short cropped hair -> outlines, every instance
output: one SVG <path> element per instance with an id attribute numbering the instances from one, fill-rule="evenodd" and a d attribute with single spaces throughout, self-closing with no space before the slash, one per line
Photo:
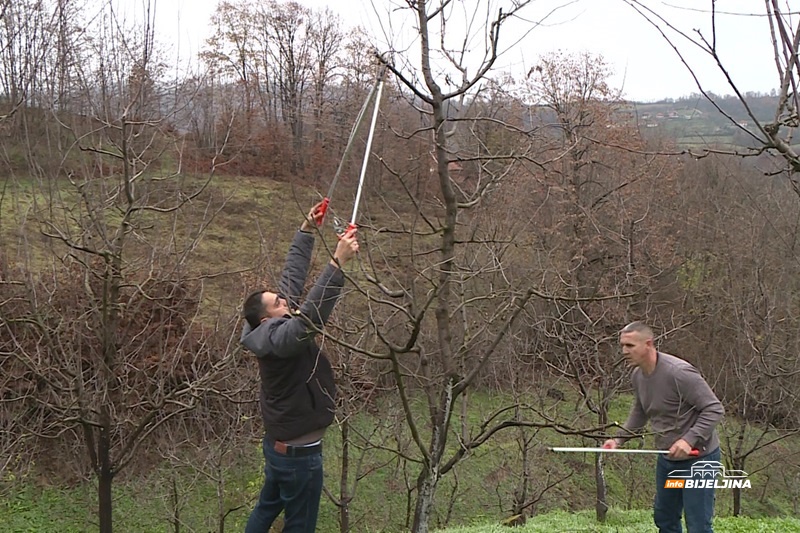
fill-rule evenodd
<path id="1" fill-rule="evenodd" d="M 264 317 L 266 317 L 266 310 L 264 305 L 262 296 L 267 290 L 259 290 L 248 295 L 244 302 L 243 311 L 243 315 L 252 329 L 254 329 L 258 327 Z"/>
<path id="2" fill-rule="evenodd" d="M 638 321 L 634 321 L 625 326 L 619 333 L 637 333 L 646 339 L 650 339 L 654 338 L 654 334 L 652 329 L 648 326 L 642 322 Z"/>

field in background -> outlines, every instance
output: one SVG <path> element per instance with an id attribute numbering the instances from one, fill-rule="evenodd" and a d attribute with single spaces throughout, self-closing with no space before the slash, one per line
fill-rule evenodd
<path id="1" fill-rule="evenodd" d="M 129 260 L 138 256 L 148 257 L 153 250 L 169 254 L 167 260 L 176 264 L 183 251 L 193 248 L 185 263 L 191 277 L 195 279 L 203 278 L 203 315 L 208 317 L 237 311 L 247 290 L 247 283 L 274 285 L 294 231 L 298 228 L 307 209 L 322 197 L 317 192 L 305 187 L 263 179 L 234 176 L 216 176 L 203 194 L 176 216 L 148 213 L 137 219 L 138 225 L 125 257 Z M 63 227 L 75 227 L 69 220 L 76 201 L 76 191 L 65 179 L 58 184 L 58 200 L 48 203 L 49 187 L 29 179 L 10 179 L 6 181 L 0 208 L 0 242 L 4 243 L 2 258 L 6 264 L 32 264 L 35 270 L 46 271 L 48 263 L 67 254 L 67 248 L 56 239 L 45 238 L 40 220 L 55 220 Z M 205 179 L 202 175 L 183 178 L 182 188 L 189 190 L 202 184 Z M 111 228 L 116 229 L 117 210 L 107 209 L 104 213 Z M 314 261 L 325 262 L 320 254 L 324 249 L 318 246 Z M 207 225 L 195 243 L 201 223 Z M 325 227 L 326 237 L 332 237 L 332 229 Z M 135 271 L 139 265 L 125 264 Z"/>
<path id="2" fill-rule="evenodd" d="M 634 121 L 645 135 L 675 139 L 676 144 L 683 148 L 700 148 L 707 147 L 732 149 L 755 146 L 752 136 L 747 131 L 759 134 L 755 122 L 738 100 L 728 97 L 715 99 L 719 109 L 703 97 L 697 97 L 646 103 L 631 102 L 622 107 L 630 120 Z M 756 118 L 764 125 L 773 121 L 776 98 L 768 96 L 754 96 L 747 99 L 748 103 Z"/>

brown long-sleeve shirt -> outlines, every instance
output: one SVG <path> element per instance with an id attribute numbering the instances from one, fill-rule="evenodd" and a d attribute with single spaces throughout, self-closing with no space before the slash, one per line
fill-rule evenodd
<path id="1" fill-rule="evenodd" d="M 658 352 L 656 368 L 651 375 L 645 375 L 638 367 L 633 371 L 632 378 L 635 399 L 628 418 L 616 438 L 623 441 L 640 432 L 649 420 L 655 437 L 656 449 L 667 450 L 679 439 L 683 439 L 703 456 L 717 448 L 720 442 L 715 428 L 724 414 L 723 406 L 697 369 L 687 362 L 675 356 Z"/>

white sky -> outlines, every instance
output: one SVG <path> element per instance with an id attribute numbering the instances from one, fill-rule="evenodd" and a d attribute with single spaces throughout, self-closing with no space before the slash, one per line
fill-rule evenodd
<path id="1" fill-rule="evenodd" d="M 545 21 L 526 35 L 524 40 L 505 53 L 499 65 L 522 74 L 533 65 L 540 54 L 560 49 L 566 51 L 589 51 L 603 56 L 615 72 L 611 85 L 622 89 L 626 98 L 643 101 L 682 96 L 698 92 L 695 83 L 675 52 L 658 32 L 623 0 L 536 0 L 520 14 L 528 20 L 515 22 L 501 38 L 506 45 L 514 43 L 537 21 Z M 763 16 L 745 16 L 729 14 L 763 14 L 764 5 L 762 0 L 717 0 L 717 36 L 718 50 L 732 77 L 742 91 L 768 92 L 779 85 L 770 42 L 768 20 Z M 164 42 L 179 42 L 180 57 L 185 61 L 200 50 L 209 34 L 208 22 L 219 0 L 157 0 L 157 30 Z M 341 16 L 345 24 L 360 25 L 384 43 L 386 30 L 400 36 L 412 23 L 406 10 L 396 10 L 404 0 L 296 0 L 300 4 L 317 9 L 327 7 Z M 648 0 L 646 4 L 684 31 L 695 36 L 694 29 L 700 29 L 710 39 L 710 0 Z M 679 39 L 680 47 L 706 89 L 719 94 L 733 93 L 717 69 L 694 47 Z M 782 6 L 800 10 L 800 0 L 782 0 Z M 119 0 L 138 7 L 142 0 Z M 454 0 L 455 3 L 474 4 L 478 0 Z M 408 53 L 418 55 L 417 49 L 411 46 Z M 499 6 L 498 0 L 494 1 L 494 13 Z M 400 41 L 392 40 L 396 47 Z"/>

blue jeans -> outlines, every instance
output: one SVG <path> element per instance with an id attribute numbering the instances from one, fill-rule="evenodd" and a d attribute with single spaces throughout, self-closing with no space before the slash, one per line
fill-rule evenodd
<path id="1" fill-rule="evenodd" d="M 250 515 L 244 533 L 268 533 L 273 521 L 284 510 L 284 533 L 313 533 L 316 527 L 319 505 L 323 483 L 323 463 L 321 451 L 307 456 L 293 457 L 277 453 L 265 438 L 262 445 L 266 463 L 265 468 L 265 480 L 259 499 Z"/>
<path id="2" fill-rule="evenodd" d="M 709 488 L 665 488 L 665 484 L 670 472 L 677 470 L 683 470 L 690 473 L 693 464 L 698 461 L 720 461 L 720 450 L 718 448 L 705 456 L 681 461 L 670 461 L 664 455 L 660 455 L 657 461 L 656 472 L 656 491 L 654 507 L 654 521 L 660 533 L 682 533 L 681 517 L 684 513 L 688 533 L 713 533 L 712 523 L 714 511 L 715 495 L 713 486 Z"/>

